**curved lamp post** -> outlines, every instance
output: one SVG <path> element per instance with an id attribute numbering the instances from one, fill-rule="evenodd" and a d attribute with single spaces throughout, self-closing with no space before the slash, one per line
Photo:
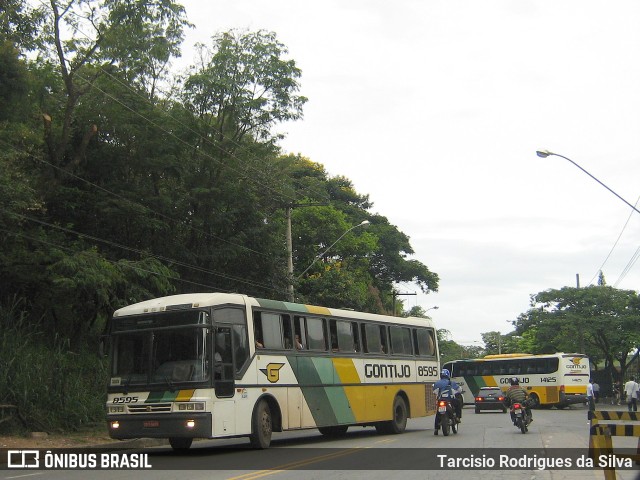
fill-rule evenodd
<path id="1" fill-rule="evenodd" d="M 366 220 L 359 224 L 351 227 L 347 230 L 334 242 L 326 249 L 321 253 L 316 256 L 311 263 L 296 279 L 299 279 L 321 258 L 334 246 L 347 234 L 354 229 L 359 227 L 368 225 L 370 222 Z"/>
<path id="2" fill-rule="evenodd" d="M 565 156 L 545 150 L 540 150 L 536 151 L 537 157 L 545 158 L 549 156 L 556 156 L 564 159 L 568 161 L 577 167 L 593 179 L 612 193 L 639 214 L 640 212 L 635 206 L 631 204 L 610 188 L 571 159 Z"/>

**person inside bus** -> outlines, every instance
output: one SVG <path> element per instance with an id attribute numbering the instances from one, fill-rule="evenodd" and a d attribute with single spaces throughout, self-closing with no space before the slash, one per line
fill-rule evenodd
<path id="1" fill-rule="evenodd" d="M 295 336 L 295 343 L 296 349 L 301 350 L 305 348 L 301 342 L 300 336 L 301 335 L 297 334 Z"/>
<path id="2" fill-rule="evenodd" d="M 454 408 L 457 422 L 461 423 L 462 403 L 459 399 L 462 393 L 462 389 L 457 382 L 451 380 L 449 369 L 442 369 L 440 376 L 440 380 L 433 385 L 433 391 L 436 396 L 437 400 L 448 398 Z M 436 414 L 434 429 L 434 435 L 437 435 L 440 427 L 439 422 L 440 416 Z"/>
<path id="3" fill-rule="evenodd" d="M 505 402 L 509 405 L 512 405 L 514 403 L 521 403 L 524 407 L 529 417 L 531 423 L 533 420 L 532 413 L 527 401 L 527 393 L 525 389 L 519 385 L 519 381 L 517 377 L 510 378 L 510 386 L 505 395 L 507 401 Z M 511 418 L 515 426 L 516 420 L 515 416 L 513 412 L 511 412 Z"/>

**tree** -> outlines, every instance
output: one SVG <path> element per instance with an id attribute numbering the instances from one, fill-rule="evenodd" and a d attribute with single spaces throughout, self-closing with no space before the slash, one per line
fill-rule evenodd
<path id="1" fill-rule="evenodd" d="M 640 316 L 640 299 L 635 291 L 617 289 L 604 285 L 581 288 L 566 287 L 559 289 L 551 289 L 532 296 L 531 309 L 525 314 L 521 315 L 516 323 L 516 333 L 520 334 L 533 353 L 549 353 L 558 351 L 586 353 L 596 365 L 599 360 L 604 360 L 605 369 L 611 373 L 612 378 L 616 378 L 615 362 L 620 366 L 620 377 L 624 377 L 629 364 L 637 357 L 640 343 L 640 332 L 637 327 Z"/>
<path id="2" fill-rule="evenodd" d="M 210 139 L 221 151 L 234 152 L 245 135 L 249 134 L 258 139 L 273 139 L 272 128 L 276 123 L 301 118 L 303 105 L 308 101 L 305 97 L 297 94 L 301 72 L 293 60 L 283 58 L 287 53 L 286 47 L 278 41 L 275 33 L 262 31 L 242 33 L 234 31 L 214 35 L 211 49 L 200 43 L 200 63 L 186 80 L 184 100 L 190 111 L 197 117 L 203 120 L 203 139 Z"/>
<path id="3" fill-rule="evenodd" d="M 521 352 L 519 338 L 513 334 L 502 335 L 501 332 L 495 331 L 482 333 L 481 335 L 484 345 L 485 354 L 496 354 L 519 353 Z"/>
<path id="4" fill-rule="evenodd" d="M 183 29 L 190 24 L 186 21 L 184 8 L 170 0 L 138 0 L 134 1 L 118 0 L 72 0 L 64 3 L 57 0 L 50 0 L 48 10 L 42 9 L 44 17 L 42 30 L 36 42 L 43 48 L 38 53 L 49 62 L 57 65 L 61 87 L 56 95 L 48 96 L 43 104 L 44 137 L 48 152 L 48 160 L 54 166 L 72 171 L 83 160 L 88 144 L 98 131 L 98 124 L 75 124 L 75 110 L 82 97 L 92 92 L 95 80 L 116 70 L 125 76 L 130 85 L 147 86 L 149 99 L 153 97 L 154 88 L 171 56 L 179 55 L 179 47 L 183 38 Z"/>
<path id="5" fill-rule="evenodd" d="M 441 365 L 453 360 L 474 358 L 479 358 L 485 355 L 485 352 L 483 348 L 479 346 L 467 346 L 459 344 L 452 340 L 451 332 L 446 329 L 438 329 L 437 333 Z"/>

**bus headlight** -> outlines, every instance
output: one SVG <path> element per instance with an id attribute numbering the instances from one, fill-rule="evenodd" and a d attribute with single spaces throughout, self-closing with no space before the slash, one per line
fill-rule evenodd
<path id="1" fill-rule="evenodd" d="M 186 424 L 187 428 L 191 428 L 190 429 L 195 427 L 195 420 L 187 420 Z"/>
<path id="2" fill-rule="evenodd" d="M 114 429 L 114 430 L 119 428 L 120 426 L 119 421 L 114 421 L 110 423 L 111 428 Z"/>

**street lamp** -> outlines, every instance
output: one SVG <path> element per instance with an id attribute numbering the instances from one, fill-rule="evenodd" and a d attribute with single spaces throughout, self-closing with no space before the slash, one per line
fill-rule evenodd
<path id="1" fill-rule="evenodd" d="M 431 307 L 427 309 L 424 311 L 425 313 L 431 310 L 436 310 L 440 308 L 438 306 L 434 306 L 432 307 Z"/>
<path id="2" fill-rule="evenodd" d="M 635 206 L 631 204 L 610 188 L 575 162 L 569 158 L 565 156 L 545 150 L 537 150 L 536 153 L 538 157 L 545 158 L 549 156 L 556 156 L 564 159 L 568 161 L 577 167 L 593 179 L 612 193 L 639 214 L 640 212 Z"/>
<path id="3" fill-rule="evenodd" d="M 297 278 L 298 279 L 302 278 L 307 271 L 315 264 L 315 262 L 321 258 L 334 246 L 347 234 L 354 229 L 359 227 L 368 225 L 370 222 L 366 220 L 359 224 L 351 227 L 347 230 L 334 242 L 326 249 L 321 253 L 317 255 L 309 265 Z"/>

